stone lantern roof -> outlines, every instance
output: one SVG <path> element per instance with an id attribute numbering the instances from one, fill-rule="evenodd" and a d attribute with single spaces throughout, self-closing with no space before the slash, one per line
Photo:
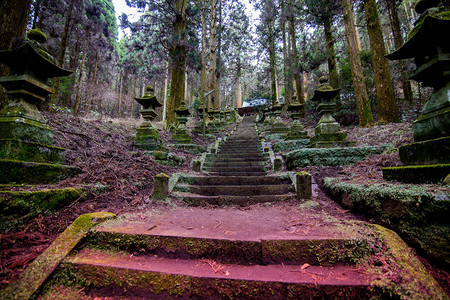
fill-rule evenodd
<path id="1" fill-rule="evenodd" d="M 319 86 L 314 92 L 314 96 L 310 99 L 313 101 L 321 101 L 319 102 L 326 101 L 330 101 L 339 94 L 340 90 L 341 89 L 333 89 L 329 84 L 326 76 L 323 76 L 319 78 Z"/>
<path id="2" fill-rule="evenodd" d="M 140 98 L 135 97 L 135 99 L 139 104 L 143 106 L 144 109 L 154 108 L 157 107 L 161 107 L 162 105 L 157 99 L 155 95 L 154 94 L 154 88 L 150 85 L 146 87 L 146 91 L 144 95 Z"/>

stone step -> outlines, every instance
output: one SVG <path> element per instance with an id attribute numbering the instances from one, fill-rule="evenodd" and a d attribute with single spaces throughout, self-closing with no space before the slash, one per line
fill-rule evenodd
<path id="1" fill-rule="evenodd" d="M 211 172 L 225 173 L 234 172 L 264 172 L 265 170 L 265 168 L 261 166 L 255 166 L 235 167 L 217 167 L 213 166 L 215 167 L 206 167 L 205 170 Z"/>
<path id="2" fill-rule="evenodd" d="M 286 184 L 279 184 L 275 185 L 178 185 L 174 188 L 173 192 L 186 192 L 201 195 L 209 196 L 230 195 L 243 196 L 266 195 L 274 195 L 285 194 L 291 192 L 295 192 L 294 186 Z"/>
<path id="3" fill-rule="evenodd" d="M 222 162 L 218 161 L 210 162 L 205 162 L 204 167 L 213 167 L 211 166 L 218 167 L 237 167 L 256 166 L 265 166 L 267 163 L 267 161 L 262 160 L 259 160 L 255 161 L 236 161 Z"/>
<path id="4" fill-rule="evenodd" d="M 174 259 L 143 255 L 135 255 L 121 254 L 95 250 L 83 250 L 78 253 L 66 259 L 61 267 L 60 274 L 68 273 L 75 278 L 83 278 L 84 286 L 79 285 L 76 289 L 87 294 L 92 298 L 98 297 L 122 297 L 136 299 L 175 296 L 186 298 L 199 298 L 203 299 L 218 298 L 260 299 L 299 298 L 335 298 L 340 295 L 350 299 L 357 299 L 375 297 L 379 293 L 370 284 L 372 280 L 371 275 L 363 274 L 353 267 L 339 266 L 327 268 L 312 266 L 303 272 L 299 265 L 270 265 L 266 266 L 256 265 L 219 264 L 211 260 Z"/>
<path id="5" fill-rule="evenodd" d="M 234 177 L 226 176 L 191 176 L 181 175 L 178 180 L 178 183 L 183 184 L 188 184 L 195 185 L 193 184 L 204 185 L 256 185 L 287 184 L 291 184 L 291 180 L 289 177 L 267 176 L 232 176 Z"/>
<path id="6" fill-rule="evenodd" d="M 225 151 L 220 151 L 219 150 L 218 155 L 226 156 L 227 158 L 229 154 L 234 155 L 247 156 L 251 156 L 251 157 L 255 156 L 259 156 L 263 153 L 261 151 L 257 151 L 233 150 L 223 150 Z"/>
<path id="7" fill-rule="evenodd" d="M 266 162 L 267 160 L 266 158 L 260 157 L 235 157 L 219 156 L 215 156 L 217 157 L 209 156 L 211 157 L 207 157 L 207 161 L 210 162 L 256 162 Z"/>
<path id="8" fill-rule="evenodd" d="M 296 197 L 297 196 L 293 193 L 278 195 L 265 195 L 243 196 L 228 195 L 210 196 L 206 196 L 193 194 L 189 193 L 173 192 L 173 196 L 181 199 L 186 202 L 190 205 L 194 206 L 198 206 L 207 204 L 214 205 L 234 205 L 247 206 L 253 204 L 259 203 L 282 202 Z"/>
<path id="9" fill-rule="evenodd" d="M 267 174 L 265 171 L 263 172 L 254 171 L 250 172 L 242 170 L 243 171 L 233 172 L 230 171 L 226 172 L 214 172 L 212 171 L 208 174 L 215 176 L 266 176 Z"/>

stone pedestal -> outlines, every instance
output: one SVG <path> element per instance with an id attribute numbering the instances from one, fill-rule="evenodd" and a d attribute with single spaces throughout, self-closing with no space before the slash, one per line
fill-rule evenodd
<path id="1" fill-rule="evenodd" d="M 174 130 L 172 136 L 172 141 L 176 144 L 192 144 L 193 142 L 192 138 L 189 133 L 186 127 L 187 119 L 190 114 L 188 110 L 185 105 L 185 104 L 184 100 L 179 107 L 174 111 L 177 113 L 178 125 Z"/>

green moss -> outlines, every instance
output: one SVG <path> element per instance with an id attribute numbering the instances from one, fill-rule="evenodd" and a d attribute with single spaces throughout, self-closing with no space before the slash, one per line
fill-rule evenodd
<path id="1" fill-rule="evenodd" d="M 450 172 L 450 164 L 438 164 L 434 165 L 425 165 L 409 166 L 395 167 L 383 168 L 383 177 L 385 180 L 396 181 L 407 183 L 441 183 Z"/>
<path id="2" fill-rule="evenodd" d="M 22 192 L 0 191 L 0 228 L 3 230 L 9 230 L 17 227 L 31 219 L 36 217 L 41 214 L 46 214 L 71 203 L 77 200 L 82 201 L 85 196 L 84 190 L 77 188 L 65 188 L 63 189 L 44 190 L 40 191 Z"/>
<path id="3" fill-rule="evenodd" d="M 41 143 L 29 142 L 19 140 L 11 139 L 0 139 L 0 159 L 8 159 L 25 161 L 32 162 L 37 162 L 64 163 L 64 149 L 47 145 Z"/>
<path id="4" fill-rule="evenodd" d="M 47 41 L 47 37 L 41 30 L 37 29 L 32 29 L 27 32 L 27 36 L 30 40 L 37 41 L 37 42 L 42 44 L 46 42 Z"/>

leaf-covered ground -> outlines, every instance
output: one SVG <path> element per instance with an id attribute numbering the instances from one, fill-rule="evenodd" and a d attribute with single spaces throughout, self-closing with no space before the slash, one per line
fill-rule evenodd
<path id="1" fill-rule="evenodd" d="M 80 185 L 88 185 L 88 198 L 84 201 L 76 201 L 69 206 L 47 215 L 42 215 L 32 220 L 27 224 L 13 231 L 0 233 L 0 288 L 16 278 L 29 263 L 47 248 L 52 241 L 80 214 L 96 211 L 108 211 L 118 214 L 141 211 L 153 207 L 161 209 L 185 205 L 175 200 L 159 204 L 150 197 L 153 187 L 153 176 L 162 172 L 169 174 L 190 171 L 190 162 L 194 155 L 183 150 L 171 149 L 174 154 L 185 156 L 187 160 L 181 167 L 173 168 L 159 164 L 150 156 L 144 155 L 144 151 L 133 148 L 130 141 L 139 122 L 135 120 L 119 121 L 87 120 L 56 114 L 46 114 L 50 124 L 55 130 L 54 145 L 66 148 L 66 164 L 79 167 L 83 171 L 76 177 L 61 182 L 56 186 L 61 187 Z M 364 219 L 345 210 L 325 195 L 320 184 L 324 177 L 339 177 L 345 180 L 355 180 L 359 182 L 382 181 L 381 168 L 388 166 L 396 166 L 402 164 L 395 149 L 401 144 L 412 142 L 412 132 L 410 122 L 368 128 L 350 127 L 343 128 L 348 134 L 350 140 L 355 140 L 358 145 L 379 145 L 387 142 L 393 145 L 390 152 L 373 156 L 352 166 L 334 167 L 311 167 L 307 169 L 313 176 L 319 187 L 316 202 L 320 204 L 316 208 L 338 216 L 350 219 Z M 424 263 L 449 294 L 450 281 L 448 273 L 422 259 Z M 194 142 L 204 146 L 211 142 L 193 133 Z M 170 140 L 171 134 L 161 130 L 160 135 L 166 145 Z M 305 128 L 312 133 L 315 122 L 306 119 Z M 442 187 L 430 185 L 430 189 Z"/>

